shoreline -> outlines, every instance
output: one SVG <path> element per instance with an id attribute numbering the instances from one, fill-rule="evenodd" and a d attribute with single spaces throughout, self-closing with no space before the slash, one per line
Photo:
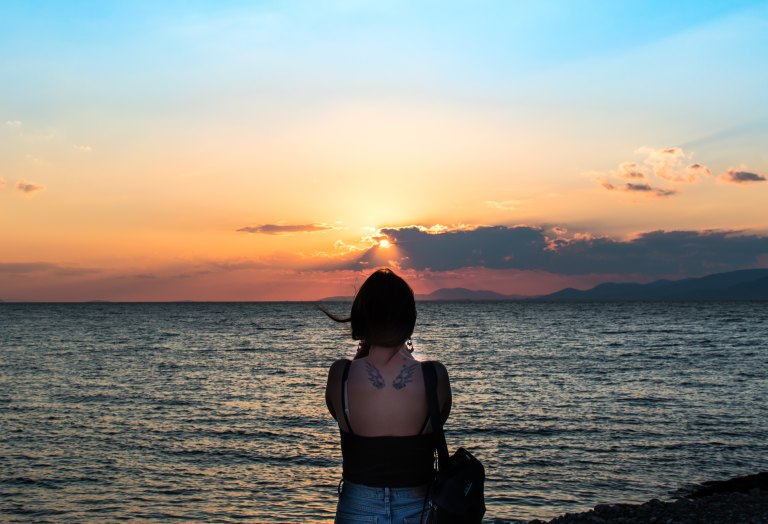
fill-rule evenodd
<path id="1" fill-rule="evenodd" d="M 711 481 L 700 484 L 692 491 L 669 501 L 655 499 L 639 504 L 616 503 L 612 504 L 599 504 L 590 510 L 578 513 L 567 513 L 547 521 L 536 519 L 530 521 L 516 520 L 494 519 L 493 524 L 599 524 L 606 523 L 641 524 L 649 523 L 672 524 L 733 523 L 768 524 L 768 471 L 746 476 L 736 477 L 723 481 Z"/>

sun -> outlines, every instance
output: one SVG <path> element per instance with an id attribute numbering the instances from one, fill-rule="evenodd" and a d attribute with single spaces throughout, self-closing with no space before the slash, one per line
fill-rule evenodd
<path id="1" fill-rule="evenodd" d="M 383 248 L 389 248 L 393 245 L 392 244 L 388 239 L 381 239 L 378 244 L 378 247 Z"/>

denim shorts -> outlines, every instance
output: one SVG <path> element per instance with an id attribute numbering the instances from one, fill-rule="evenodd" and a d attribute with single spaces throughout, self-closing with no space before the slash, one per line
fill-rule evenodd
<path id="1" fill-rule="evenodd" d="M 425 502 L 428 489 L 428 485 L 402 488 L 387 488 L 373 487 L 352 483 L 345 480 L 340 485 L 338 502 L 335 523 L 342 524 L 355 524 L 359 523 L 376 524 L 420 524 L 422 520 L 422 512 L 425 508 Z"/>

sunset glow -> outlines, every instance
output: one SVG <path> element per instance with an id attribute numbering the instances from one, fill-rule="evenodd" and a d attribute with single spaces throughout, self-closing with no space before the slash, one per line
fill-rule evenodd
<path id="1" fill-rule="evenodd" d="M 765 2 L 615 2 L 609 7 L 590 2 L 446 4 L 393 2 L 195 2 L 100 2 L 92 4 L 45 1 L 3 3 L 0 7 L 0 45 L 4 50 L 0 95 L 0 300 L 309 300 L 351 294 L 373 268 L 386 264 L 405 274 L 419 294 L 445 287 L 488 289 L 511 294 L 535 294 L 609 281 L 648 281 L 768 265 L 768 109 L 765 105 L 768 7 Z"/>

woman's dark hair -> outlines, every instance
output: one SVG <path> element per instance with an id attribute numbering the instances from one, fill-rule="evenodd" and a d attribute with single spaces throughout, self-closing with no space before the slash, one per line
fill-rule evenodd
<path id="1" fill-rule="evenodd" d="M 351 312 L 348 318 L 338 317 L 320 305 L 321 310 L 332 319 L 338 322 L 351 322 L 351 332 L 353 340 L 360 340 L 361 344 L 356 359 L 366 356 L 370 347 L 376 345 L 391 347 L 397 346 L 409 339 L 413 332 L 417 316 L 413 291 L 405 281 L 388 268 L 381 268 L 369 276 L 358 290 L 352 304 Z"/>

